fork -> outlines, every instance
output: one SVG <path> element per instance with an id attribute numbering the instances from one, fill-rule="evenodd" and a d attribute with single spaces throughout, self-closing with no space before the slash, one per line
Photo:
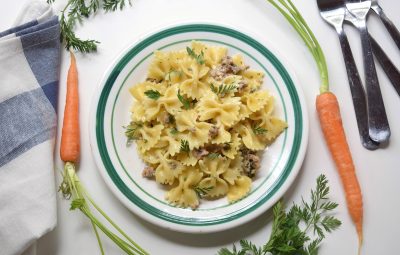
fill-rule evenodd
<path id="1" fill-rule="evenodd" d="M 342 29 L 346 11 L 344 0 L 317 0 L 317 4 L 320 12 L 320 14 L 325 21 L 334 27 L 338 35 L 346 68 L 348 78 L 354 107 L 355 111 L 358 129 L 361 141 L 363 146 L 368 149 L 371 150 L 377 149 L 379 144 L 370 139 L 368 127 L 368 122 L 367 107 L 364 90 L 353 56 L 345 31 Z"/>
<path id="2" fill-rule="evenodd" d="M 393 23 L 386 15 L 383 10 L 380 6 L 377 0 L 372 0 L 371 5 L 371 9 L 378 15 L 388 31 L 394 41 L 399 49 L 400 49 L 400 33 Z"/>
<path id="3" fill-rule="evenodd" d="M 365 77 L 365 81 L 367 100 L 367 104 L 369 135 L 371 139 L 377 142 L 387 142 L 390 136 L 390 129 L 381 92 L 378 79 L 373 57 L 371 44 L 366 24 L 366 17 L 371 7 L 371 0 L 346 0 L 346 7 L 351 15 L 352 14 L 354 18 L 349 20 L 359 31 L 361 35 L 361 40 L 363 53 Z"/>

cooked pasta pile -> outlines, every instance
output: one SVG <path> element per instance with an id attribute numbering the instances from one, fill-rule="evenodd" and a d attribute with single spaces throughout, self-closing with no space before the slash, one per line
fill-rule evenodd
<path id="1" fill-rule="evenodd" d="M 138 153 L 147 166 L 142 173 L 144 177 L 155 178 L 155 182 L 169 186 L 165 197 L 168 202 L 177 206 L 197 208 L 201 198 L 210 199 L 226 196 L 229 202 L 234 202 L 246 196 L 251 189 L 252 178 L 260 167 L 260 159 L 258 153 L 263 150 L 287 127 L 286 123 L 273 115 L 274 99 L 267 90 L 261 90 L 264 74 L 260 71 L 248 69 L 240 55 L 228 56 L 226 47 L 213 46 L 194 41 L 186 49 L 168 52 L 156 51 L 148 72 L 146 81 L 137 84 L 129 90 L 135 100 L 131 109 L 131 122 L 125 132 L 129 142 L 136 142 Z"/>

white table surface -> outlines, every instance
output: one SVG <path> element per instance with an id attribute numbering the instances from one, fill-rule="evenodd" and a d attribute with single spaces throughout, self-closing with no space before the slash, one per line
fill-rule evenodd
<path id="1" fill-rule="evenodd" d="M 336 216 L 342 220 L 343 224 L 341 228 L 328 236 L 321 246 L 320 253 L 325 255 L 348 254 L 356 254 L 357 238 L 354 227 L 347 212 L 343 191 L 337 173 L 324 142 L 315 111 L 315 98 L 318 91 L 319 77 L 314 61 L 308 51 L 292 28 L 288 24 L 265 0 L 168 0 L 133 0 L 133 6 L 121 12 L 106 14 L 100 14 L 85 21 L 84 26 L 77 28 L 77 34 L 101 41 L 97 54 L 77 55 L 80 84 L 80 111 L 82 139 L 82 151 L 79 176 L 99 205 L 136 241 L 151 254 L 216 254 L 217 250 L 241 239 L 248 239 L 257 244 L 264 244 L 270 234 L 271 226 L 271 210 L 245 225 L 225 232 L 205 235 L 185 234 L 166 230 L 141 220 L 122 205 L 106 186 L 94 162 L 89 141 L 88 120 L 92 96 L 97 89 L 103 74 L 122 49 L 151 31 L 168 24 L 186 21 L 218 21 L 228 23 L 258 34 L 273 44 L 293 67 L 303 88 L 310 118 L 309 142 L 306 156 L 300 173 L 292 186 L 284 196 L 286 203 L 299 202 L 302 195 L 307 196 L 314 185 L 316 177 L 321 173 L 326 174 L 330 182 L 332 199 L 340 204 Z M 398 238 L 400 234 L 399 212 L 400 208 L 398 196 L 400 192 L 400 118 L 398 114 L 400 107 L 400 99 L 380 67 L 377 67 L 388 117 L 392 130 L 392 136 L 388 145 L 376 151 L 369 151 L 363 148 L 360 142 L 344 65 L 337 37 L 334 31 L 320 18 L 315 1 L 294 0 L 318 38 L 326 55 L 329 69 L 331 89 L 339 98 L 344 125 L 364 197 L 364 237 L 363 254 L 395 254 L 398 250 Z M 58 196 L 58 226 L 38 242 L 38 255 L 68 255 L 99 254 L 96 240 L 88 220 L 76 211 L 69 211 L 69 204 Z M 400 51 L 394 44 L 378 19 L 372 17 L 369 21 L 370 32 L 376 37 L 397 66 L 400 67 Z M 1 0 L 0 17 L 0 31 L 10 27 L 23 2 Z M 59 101 L 59 120 L 61 125 L 65 94 L 65 83 L 69 57 L 64 50 L 62 56 Z M 381 0 L 381 5 L 396 25 L 400 29 L 399 1 L 391 0 Z M 354 28 L 346 27 L 356 60 L 360 67 L 362 58 L 359 37 Z M 118 248 L 104 237 L 106 254 L 123 254 Z M 57 169 L 63 169 L 58 156 L 58 144 L 55 152 Z M 58 0 L 54 8 L 60 10 L 65 1 Z M 57 174 L 57 183 L 61 181 Z"/>

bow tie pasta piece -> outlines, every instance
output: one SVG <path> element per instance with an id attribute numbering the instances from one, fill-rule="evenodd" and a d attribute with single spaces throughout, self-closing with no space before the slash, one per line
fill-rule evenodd
<path id="1" fill-rule="evenodd" d="M 181 162 L 183 165 L 188 166 L 195 166 L 197 164 L 198 160 L 199 159 L 195 157 L 192 152 L 186 153 L 188 152 L 184 152 L 177 154 L 176 159 Z"/>
<path id="2" fill-rule="evenodd" d="M 224 173 L 223 172 L 222 177 L 228 184 L 233 185 L 234 185 L 236 179 L 237 180 L 241 175 L 240 170 L 242 169 L 233 167 L 235 168 L 228 167 Z"/>
<path id="3" fill-rule="evenodd" d="M 168 72 L 172 69 L 173 69 L 171 65 L 169 60 L 169 56 L 170 54 L 165 52 L 159 51 L 155 51 L 154 54 L 154 58 L 151 64 L 150 65 L 147 76 L 149 80 L 158 81 L 158 82 L 162 81 Z"/>
<path id="4" fill-rule="evenodd" d="M 180 150 L 180 140 L 179 135 L 171 135 L 167 133 L 166 134 L 165 128 L 162 133 L 159 141 L 156 145 L 155 147 L 164 148 L 165 148 L 165 154 L 169 156 L 173 156 L 177 154 Z"/>
<path id="5" fill-rule="evenodd" d="M 180 68 L 185 75 L 186 75 L 187 79 L 182 82 L 180 86 L 182 93 L 194 99 L 199 99 L 204 96 L 205 93 L 209 90 L 209 86 L 206 82 L 207 74 L 209 72 L 209 68 L 204 65 L 199 65 L 193 58 L 187 57 L 180 62 Z"/>
<path id="6" fill-rule="evenodd" d="M 146 163 L 150 165 L 152 165 L 159 164 L 163 158 L 163 156 L 166 152 L 166 149 L 164 148 L 159 148 L 155 147 L 143 152 L 139 150 L 138 150 L 140 158 Z"/>
<path id="7" fill-rule="evenodd" d="M 261 125 L 264 125 L 267 119 L 270 118 L 274 110 L 274 106 L 275 100 L 273 96 L 270 96 L 268 99 L 267 103 L 265 104 L 263 108 L 255 112 L 248 116 L 251 120 L 257 121 L 261 123 Z"/>
<path id="8" fill-rule="evenodd" d="M 257 91 L 261 86 L 263 82 L 264 74 L 263 72 L 256 70 L 249 69 L 242 72 L 242 75 L 248 86 L 247 85 L 246 91 L 249 92 Z"/>
<path id="9" fill-rule="evenodd" d="M 187 110 L 189 111 L 184 111 L 176 116 L 176 122 L 177 130 L 182 133 L 185 138 L 185 140 L 189 141 L 189 147 L 191 151 L 195 148 L 198 148 L 208 142 L 209 136 L 209 132 L 212 124 L 204 122 L 200 122 L 196 119 L 199 117 L 195 110 Z"/>
<path id="10" fill-rule="evenodd" d="M 215 96 L 211 97 L 204 97 L 199 101 L 198 105 L 198 109 L 200 116 L 200 121 L 212 120 L 222 124 L 227 127 L 233 126 L 239 119 L 240 102 L 240 98 L 238 97 L 227 98 L 222 100 L 215 99 Z"/>
<path id="11" fill-rule="evenodd" d="M 169 113 L 173 115 L 177 113 L 177 112 L 181 110 L 181 104 L 177 96 L 178 91 L 178 87 L 174 85 L 167 88 L 164 94 L 160 94 L 157 99 L 153 99 L 148 97 L 143 99 L 142 102 L 144 110 L 144 114 L 146 121 L 150 121 L 156 119 L 158 116 L 163 114 L 163 108 Z"/>
<path id="12" fill-rule="evenodd" d="M 239 73 L 241 74 L 243 71 L 248 69 L 248 66 L 244 64 L 244 62 L 243 58 L 240 54 L 236 54 L 232 56 L 232 61 L 234 65 L 240 68 L 240 70 L 243 70 Z"/>
<path id="13" fill-rule="evenodd" d="M 197 194 L 193 188 L 198 184 L 201 179 L 203 175 L 199 170 L 193 167 L 187 167 L 182 173 L 179 177 L 178 184 L 179 185 L 167 192 L 165 197 L 167 201 L 178 206 L 182 207 L 186 207 L 197 208 L 199 204 L 199 198 Z"/>
<path id="14" fill-rule="evenodd" d="M 160 140 L 161 134 L 161 132 L 164 127 L 164 126 L 160 124 L 154 126 L 142 125 L 142 127 L 138 129 L 139 137 L 137 141 L 138 149 L 143 152 L 147 151 L 156 145 L 156 143 Z"/>
<path id="15" fill-rule="evenodd" d="M 237 134 L 236 132 L 232 134 L 232 138 L 229 143 L 225 143 L 222 147 L 222 154 L 228 158 L 233 159 L 234 159 L 238 152 L 239 148 L 241 144 L 241 140 L 239 137 L 238 132 Z"/>
<path id="16" fill-rule="evenodd" d="M 164 93 L 166 89 L 166 87 L 161 84 L 159 84 L 152 82 L 147 81 L 140 83 L 130 88 L 130 90 L 129 90 L 131 94 L 136 100 L 131 109 L 131 120 L 139 122 L 137 121 L 143 122 L 147 120 L 148 118 L 146 115 L 146 108 L 144 104 L 142 102 L 148 99 L 145 93 L 146 91 L 153 90 L 161 92 L 159 93 Z"/>
<path id="17" fill-rule="evenodd" d="M 265 123 L 263 127 L 262 125 L 261 127 L 266 129 L 267 130 L 265 136 L 269 143 L 273 142 L 279 135 L 280 134 L 288 127 L 287 123 L 276 117 L 272 116 L 273 117 L 268 118 Z"/>
<path id="18" fill-rule="evenodd" d="M 234 185 L 229 186 L 229 189 L 227 195 L 228 201 L 231 203 L 235 202 L 241 199 L 247 195 L 250 191 L 252 182 L 250 178 L 242 175 L 235 180 Z"/>
<path id="19" fill-rule="evenodd" d="M 264 107 L 267 103 L 271 96 L 270 95 L 267 91 L 263 90 L 265 91 L 259 91 L 249 94 L 247 94 L 241 98 L 242 103 L 244 103 L 250 111 L 254 112 L 258 111 Z"/>
<path id="20" fill-rule="evenodd" d="M 212 68 L 219 64 L 224 57 L 227 56 L 227 48 L 218 46 L 214 46 L 206 45 L 197 41 L 193 41 L 192 44 L 192 48 L 194 52 L 198 55 L 202 53 L 203 52 L 205 63 L 208 67 Z"/>
<path id="21" fill-rule="evenodd" d="M 253 129 L 252 124 L 248 121 L 244 121 L 246 122 L 240 123 L 237 125 L 237 129 L 245 146 L 249 149 L 252 150 L 262 150 L 266 147 L 267 143 L 266 139 L 264 138 L 262 134 L 256 134 Z"/>
<path id="22" fill-rule="evenodd" d="M 212 129 L 216 130 L 216 136 L 215 134 L 213 135 L 210 134 L 211 142 L 213 144 L 222 144 L 227 143 L 231 141 L 231 133 L 225 129 L 226 128 L 222 125 L 217 125 L 212 128 Z M 210 131 L 211 133 L 211 130 Z"/>
<path id="23" fill-rule="evenodd" d="M 222 196 L 226 194 L 228 190 L 228 185 L 226 181 L 221 178 L 221 176 L 227 169 L 230 163 L 229 159 L 222 157 L 217 157 L 216 159 L 212 159 L 206 158 L 200 161 L 199 162 L 200 169 L 209 176 L 205 178 L 199 183 L 199 187 L 207 191 L 207 197 L 217 197 Z"/>
<path id="24" fill-rule="evenodd" d="M 162 184 L 167 184 L 171 185 L 175 182 L 176 177 L 177 179 L 184 169 L 184 166 L 178 161 L 173 159 L 169 159 L 165 157 L 163 157 L 160 163 L 157 167 L 155 173 L 156 182 Z"/>

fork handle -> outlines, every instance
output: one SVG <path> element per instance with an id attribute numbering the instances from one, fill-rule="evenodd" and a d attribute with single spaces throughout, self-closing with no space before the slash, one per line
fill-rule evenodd
<path id="1" fill-rule="evenodd" d="M 377 142 L 385 142 L 389 140 L 390 134 L 390 129 L 382 96 L 378 79 L 373 57 L 371 44 L 365 20 L 359 20 L 358 27 L 360 31 L 364 63 L 364 67 L 366 82 L 365 80 L 367 98 L 368 108 L 367 106 L 368 112 L 369 134 L 371 139 Z"/>
<path id="2" fill-rule="evenodd" d="M 372 36 L 370 34 L 371 43 L 373 50 L 373 52 L 376 58 L 382 67 L 382 68 L 391 82 L 397 93 L 400 97 L 400 72 L 397 68 L 392 62 L 389 58 L 384 51 Z"/>
<path id="3" fill-rule="evenodd" d="M 399 49 L 400 51 L 400 33 L 399 31 L 391 20 L 387 17 L 382 8 L 379 5 L 373 8 L 373 9 L 379 16 L 382 22 L 391 36 L 393 40 Z"/>
<path id="4" fill-rule="evenodd" d="M 347 36 L 342 27 L 337 27 L 336 29 L 338 34 L 343 56 L 347 73 L 350 89 L 352 97 L 353 105 L 355 112 L 358 129 L 360 137 L 362 144 L 366 149 L 370 150 L 374 150 L 378 148 L 379 144 L 370 139 L 368 125 L 368 120 L 367 105 L 366 100 L 365 93 L 358 70 L 355 62 L 349 42 Z"/>

